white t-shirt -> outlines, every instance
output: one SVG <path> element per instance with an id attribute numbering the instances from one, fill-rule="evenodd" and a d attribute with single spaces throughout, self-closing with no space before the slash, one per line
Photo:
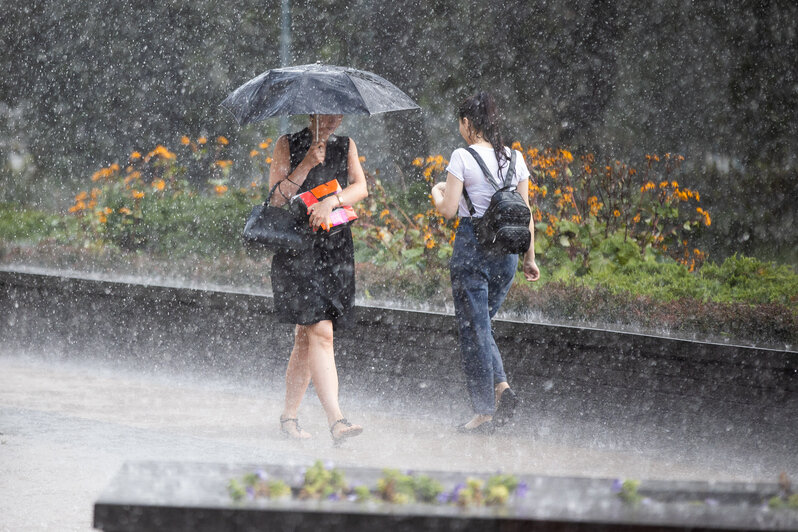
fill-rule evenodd
<path id="1" fill-rule="evenodd" d="M 475 209 L 475 217 L 481 217 L 489 205 L 491 198 L 496 190 L 487 180 L 475 158 L 464 148 L 457 148 L 452 154 L 446 170 L 463 182 L 464 186 Z M 501 170 L 501 180 L 498 176 L 498 164 L 495 153 L 492 147 L 473 145 L 471 147 L 481 156 L 497 185 L 501 186 L 505 176 L 511 153 L 510 148 L 504 147 L 509 160 L 503 162 L 503 166 Z M 516 172 L 512 185 L 516 186 L 521 181 L 528 180 L 530 173 L 521 153 L 516 151 Z M 460 199 L 458 213 L 460 217 L 471 217 L 464 195 Z"/>

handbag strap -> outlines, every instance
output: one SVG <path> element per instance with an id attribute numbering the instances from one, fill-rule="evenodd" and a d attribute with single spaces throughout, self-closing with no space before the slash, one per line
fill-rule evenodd
<path id="1" fill-rule="evenodd" d="M 474 149 L 469 146 L 466 149 L 473 157 L 480 167 L 486 179 L 493 187 L 497 192 L 499 188 L 495 183 L 492 175 L 488 169 L 484 161 Z M 511 150 L 511 159 L 503 183 L 504 188 L 511 186 L 515 175 L 516 150 Z M 476 210 L 475 209 L 464 186 L 463 189 L 463 195 L 470 213 L 473 218 Z M 499 176 L 501 176 L 501 169 L 499 166 Z"/>
<path id="2" fill-rule="evenodd" d="M 273 186 L 269 193 L 265 202 L 264 201 L 264 205 L 268 206 L 270 203 L 271 198 L 273 194 L 276 189 L 280 184 L 283 181 L 281 180 Z"/>

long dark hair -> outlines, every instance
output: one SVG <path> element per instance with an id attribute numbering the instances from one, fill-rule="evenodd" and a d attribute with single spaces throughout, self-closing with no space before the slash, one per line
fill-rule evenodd
<path id="1" fill-rule="evenodd" d="M 504 149 L 504 144 L 500 129 L 499 119 L 493 97 L 488 92 L 480 92 L 463 101 L 458 108 L 458 119 L 467 118 L 475 131 L 477 133 L 481 135 L 492 145 L 500 169 L 508 158 Z"/>

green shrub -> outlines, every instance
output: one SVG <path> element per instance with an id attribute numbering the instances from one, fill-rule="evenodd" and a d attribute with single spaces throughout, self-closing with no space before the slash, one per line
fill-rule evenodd
<path id="1" fill-rule="evenodd" d="M 63 238 L 70 233 L 74 233 L 76 226 L 73 219 L 59 215 L 21 207 L 8 203 L 0 203 L 0 242 L 19 242 L 36 243 L 47 238 Z"/>

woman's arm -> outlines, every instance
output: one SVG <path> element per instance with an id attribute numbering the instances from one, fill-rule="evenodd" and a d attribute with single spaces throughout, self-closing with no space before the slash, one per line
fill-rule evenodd
<path id="1" fill-rule="evenodd" d="M 459 203 L 463 190 L 463 183 L 449 172 L 445 183 L 439 183 L 434 186 L 431 192 L 434 204 L 442 216 L 448 220 L 454 218 L 457 214 Z"/>
<path id="2" fill-rule="evenodd" d="M 329 196 L 322 201 L 313 205 L 309 209 L 311 227 L 317 228 L 323 225 L 329 226 L 330 222 L 329 217 L 333 209 L 339 206 L 348 205 L 353 205 L 367 197 L 368 193 L 365 175 L 360 162 L 357 148 L 354 142 L 350 137 L 347 163 L 348 171 L 348 186 L 337 194 Z"/>
<path id="3" fill-rule="evenodd" d="M 540 277 L 540 272 L 535 260 L 535 237 L 535 224 L 534 217 L 530 216 L 529 231 L 530 229 L 530 243 L 528 251 L 524 254 L 523 269 L 525 277 L 528 281 L 537 281 Z M 529 200 L 529 180 L 526 179 L 519 182 L 517 186 L 517 191 L 524 200 L 528 208 L 530 207 Z"/>
<path id="4" fill-rule="evenodd" d="M 296 194 L 298 190 L 305 180 L 310 170 L 324 161 L 326 150 L 326 143 L 316 143 L 311 145 L 304 159 L 290 175 L 290 152 L 287 137 L 282 135 L 277 141 L 270 166 L 269 183 L 269 189 L 278 184 L 271 199 L 271 205 L 279 207 L 287 203 L 292 196 Z"/>

